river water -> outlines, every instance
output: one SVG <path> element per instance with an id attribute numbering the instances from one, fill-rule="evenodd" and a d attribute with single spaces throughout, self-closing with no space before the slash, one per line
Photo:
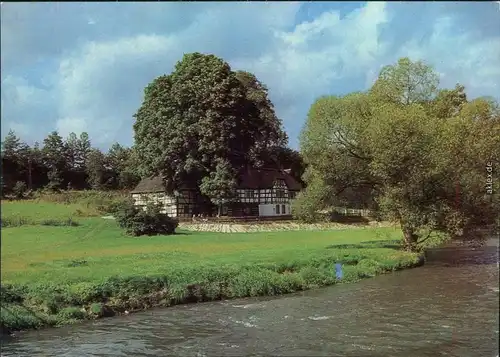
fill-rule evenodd
<path id="1" fill-rule="evenodd" d="M 484 248 L 451 247 L 429 251 L 427 264 L 423 267 L 381 276 L 354 284 L 348 284 L 274 298 L 245 299 L 171 307 L 55 329 L 24 333 L 4 343 L 1 356 L 55 356 L 59 357 L 110 356 L 275 356 L 431 357 L 444 356 L 469 357 L 493 357 L 498 355 L 499 317 L 498 240 L 490 240 Z"/>

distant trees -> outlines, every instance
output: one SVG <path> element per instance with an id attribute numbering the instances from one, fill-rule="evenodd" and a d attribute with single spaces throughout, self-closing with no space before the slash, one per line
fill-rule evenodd
<path id="1" fill-rule="evenodd" d="M 269 98 L 266 86 L 251 73 L 243 71 L 234 72 L 225 61 L 213 55 L 193 53 L 185 55 L 177 64 L 173 73 L 156 78 L 144 89 L 144 101 L 135 115 L 134 131 L 135 143 L 134 148 L 126 148 L 116 143 L 105 153 L 92 147 L 87 133 L 76 134 L 72 133 L 64 140 L 55 130 L 44 139 L 41 147 L 37 144 L 31 148 L 22 142 L 11 131 L 2 144 L 3 191 L 11 191 L 17 181 L 27 182 L 28 188 L 46 187 L 51 189 L 80 188 L 111 189 L 133 187 L 138 183 L 139 177 L 162 176 L 165 180 L 167 190 L 171 192 L 185 185 L 199 188 L 201 194 L 220 203 L 231 199 L 237 174 L 248 166 L 259 167 L 292 168 L 292 173 L 299 181 L 305 165 L 298 152 L 287 147 L 288 138 Z"/>
<path id="2" fill-rule="evenodd" d="M 13 131 L 9 131 L 2 143 L 1 157 L 2 161 L 2 193 L 21 197 L 26 190 L 45 188 L 55 190 L 71 188 L 78 189 L 92 188 L 103 189 L 122 189 L 134 187 L 139 180 L 134 159 L 134 150 L 130 148 L 125 148 L 118 144 L 114 144 L 108 153 L 103 153 L 99 150 L 92 147 L 87 133 L 81 133 L 79 137 L 73 132 L 65 140 L 55 131 L 49 134 L 43 141 L 42 147 L 37 142 L 31 147 L 22 141 Z"/>
<path id="3" fill-rule="evenodd" d="M 305 127 L 301 135 L 301 152 L 308 167 L 304 176 L 308 186 L 298 199 L 298 210 L 302 216 L 313 219 L 317 209 L 341 203 L 346 192 L 365 190 L 373 199 L 373 206 L 381 210 L 387 217 L 400 223 L 407 249 L 414 250 L 433 232 L 443 232 L 451 236 L 472 237 L 479 226 L 494 223 L 499 216 L 500 206 L 498 180 L 493 183 L 493 195 L 486 192 L 486 168 L 489 163 L 500 168 L 500 111 L 496 102 L 481 98 L 468 101 L 463 86 L 457 85 L 453 90 L 438 90 L 438 77 L 430 66 L 404 58 L 394 65 L 387 66 L 382 70 L 378 79 L 369 91 L 340 97 L 332 96 L 319 98 L 311 107 Z"/>

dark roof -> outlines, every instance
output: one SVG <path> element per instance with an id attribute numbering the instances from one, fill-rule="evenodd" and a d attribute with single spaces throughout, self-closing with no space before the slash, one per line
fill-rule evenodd
<path id="1" fill-rule="evenodd" d="M 238 188 L 245 189 L 271 189 L 276 179 L 283 179 L 290 190 L 301 190 L 302 188 L 301 184 L 286 170 L 269 169 L 264 168 L 260 169 L 247 169 L 240 175 Z M 146 193 L 165 192 L 165 186 L 163 180 L 159 177 L 154 177 L 152 178 L 148 178 L 141 180 L 134 190 L 130 193 Z"/>
<path id="2" fill-rule="evenodd" d="M 276 180 L 280 179 L 284 180 L 287 186 L 291 190 L 301 190 L 302 188 L 301 184 L 288 172 L 284 170 L 270 169 L 263 168 L 261 169 L 256 169 L 252 168 L 247 170 L 240 176 L 240 180 L 238 188 L 247 189 L 263 189 L 272 188 L 275 181 Z"/>
<path id="3" fill-rule="evenodd" d="M 163 181 L 161 177 L 157 176 L 159 177 L 146 178 L 141 180 L 134 190 L 131 191 L 131 193 L 145 193 L 164 192 L 165 190 L 165 186 Z"/>

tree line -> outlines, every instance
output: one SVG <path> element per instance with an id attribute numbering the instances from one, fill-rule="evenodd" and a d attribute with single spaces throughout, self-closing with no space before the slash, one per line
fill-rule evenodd
<path id="1" fill-rule="evenodd" d="M 51 132 L 43 141 L 42 146 L 36 141 L 32 147 L 22 140 L 13 131 L 9 131 L 2 143 L 1 157 L 2 161 L 2 195 L 12 194 L 15 190 L 19 196 L 26 190 L 35 190 L 44 188 L 52 190 L 71 189 L 95 189 L 99 190 L 114 189 L 129 189 L 138 183 L 139 177 L 135 171 L 136 157 L 132 148 L 125 147 L 117 143 L 113 144 L 107 153 L 92 146 L 88 134 L 84 132 L 78 136 L 72 132 L 65 140 L 55 131 Z"/>
<path id="2" fill-rule="evenodd" d="M 325 96 L 316 100 L 311 107 L 300 140 L 300 149 L 307 166 L 304 178 L 308 188 L 299 195 L 297 205 L 298 215 L 306 220 L 315 220 L 318 209 L 340 204 L 346 191 L 365 192 L 372 206 L 388 218 L 400 224 L 407 248 L 412 250 L 437 232 L 445 233 L 449 236 L 471 238 L 477 236 L 478 228 L 499 224 L 500 200 L 499 178 L 491 179 L 500 168 L 500 106 L 491 98 L 468 99 L 464 86 L 458 84 L 453 89 L 439 89 L 439 76 L 431 67 L 423 62 L 402 58 L 396 64 L 385 66 L 369 91 L 353 93 L 343 96 Z"/>
<path id="3" fill-rule="evenodd" d="M 134 117 L 134 146 L 127 149 L 116 142 L 106 154 L 92 147 L 88 136 L 85 132 L 78 136 L 72 132 L 65 140 L 55 130 L 44 139 L 42 145 L 36 144 L 32 147 L 21 141 L 13 132 L 9 132 L 2 144 L 2 186 L 5 194 L 13 191 L 16 184 L 31 189 L 65 189 L 69 187 L 75 189 L 131 189 L 143 177 L 161 176 L 164 180 L 166 192 L 171 192 L 186 187 L 197 189 L 200 196 L 217 204 L 234 200 L 238 176 L 249 168 L 260 168 L 291 169 L 292 175 L 300 181 L 305 168 L 300 154 L 288 146 L 288 138 L 269 98 L 267 87 L 251 73 L 244 71 L 233 71 L 227 62 L 213 55 L 197 53 L 185 54 L 176 65 L 173 72 L 156 78 L 145 88 L 143 101 Z"/>
<path id="4" fill-rule="evenodd" d="M 473 238 L 478 228 L 499 222 L 500 203 L 499 182 L 495 174 L 500 166 L 500 106 L 490 98 L 468 99 L 464 86 L 457 84 L 453 89 L 439 89 L 439 75 L 424 62 L 402 58 L 395 64 L 384 67 L 370 90 L 339 96 L 324 96 L 312 103 L 300 140 L 300 152 L 288 148 L 288 138 L 269 98 L 267 87 L 250 72 L 233 71 L 227 62 L 211 54 L 191 53 L 183 56 L 172 72 L 158 77 L 146 86 L 142 103 L 134 116 L 134 147 L 126 148 L 116 143 L 106 154 L 92 147 L 87 134 L 71 134 L 65 141 L 54 131 L 39 145 L 30 147 L 10 132 L 2 144 L 3 189 L 12 190 L 17 183 L 33 189 L 43 187 L 55 189 L 74 188 L 116 189 L 133 187 L 141 177 L 159 176 L 163 178 L 166 191 L 172 193 L 185 187 L 195 188 L 199 195 L 219 206 L 234 199 L 237 177 L 250 167 L 292 168 L 292 174 L 306 186 L 293 205 L 296 216 L 306 221 L 317 220 L 319 211 L 336 206 L 354 206 L 373 209 L 385 218 L 399 223 L 408 249 L 413 250 L 435 233 Z"/>

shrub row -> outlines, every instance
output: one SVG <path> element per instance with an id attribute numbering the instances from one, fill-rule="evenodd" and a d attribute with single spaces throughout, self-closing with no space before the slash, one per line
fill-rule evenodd
<path id="1" fill-rule="evenodd" d="M 55 226 L 77 226 L 80 224 L 72 218 L 62 219 L 49 219 L 35 220 L 30 218 L 19 216 L 12 216 L 10 217 L 2 217 L 0 220 L 0 225 L 2 228 L 13 227 L 17 227 L 29 225 Z"/>

